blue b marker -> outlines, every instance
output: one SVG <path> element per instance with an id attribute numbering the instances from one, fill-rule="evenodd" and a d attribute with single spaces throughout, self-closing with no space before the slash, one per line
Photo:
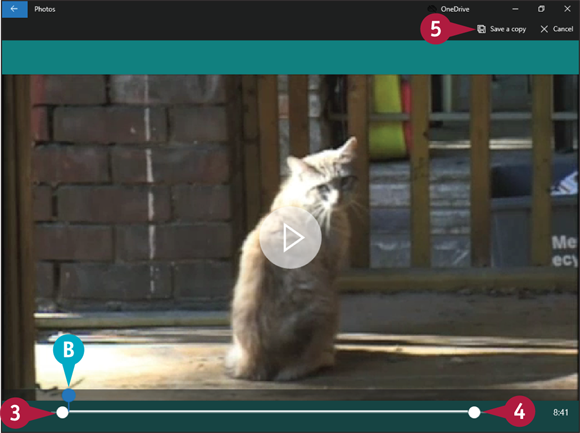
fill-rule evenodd
<path id="1" fill-rule="evenodd" d="M 70 403 L 76 398 L 76 394 L 73 389 L 67 388 L 62 393 L 62 397 L 64 401 L 68 403 L 68 409 L 70 412 Z"/>
<path id="2" fill-rule="evenodd" d="M 66 334 L 59 337 L 53 345 L 53 353 L 56 359 L 63 367 L 68 386 L 70 385 L 74 369 L 76 364 L 81 361 L 84 355 L 84 346 L 81 340 L 77 336 L 70 334 Z M 65 399 L 63 394 L 63 399 Z"/>

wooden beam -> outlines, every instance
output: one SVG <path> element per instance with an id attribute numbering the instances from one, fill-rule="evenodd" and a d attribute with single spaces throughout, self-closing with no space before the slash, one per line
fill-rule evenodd
<path id="1" fill-rule="evenodd" d="M 280 160 L 279 137 L 278 82 L 278 75 L 258 75 L 258 107 L 259 129 L 260 162 L 261 182 L 261 211 L 266 213 L 269 209 L 278 191 L 280 183 Z"/>
<path id="2" fill-rule="evenodd" d="M 441 121 L 466 122 L 470 120 L 470 113 L 466 112 L 452 112 L 448 113 L 442 112 L 430 113 L 429 120 L 434 121 Z M 506 121 L 523 121 L 532 119 L 532 114 L 528 112 L 493 112 L 491 115 L 491 120 Z M 369 117 L 370 122 L 405 121 L 410 121 L 410 114 L 406 113 L 371 113 Z M 573 122 L 579 119 L 577 112 L 566 111 L 552 113 L 552 120 Z M 328 119 L 332 121 L 346 121 L 348 116 L 344 114 L 336 113 L 328 113 Z"/>
<path id="3" fill-rule="evenodd" d="M 337 288 L 342 292 L 349 292 L 358 293 L 363 292 L 390 293 L 400 291 L 450 292 L 466 289 L 473 291 L 478 291 L 492 289 L 526 289 L 535 290 L 547 293 L 557 290 L 562 290 L 576 294 L 578 290 L 578 279 L 577 270 L 573 268 L 535 267 L 518 268 L 432 268 L 374 269 L 361 271 L 353 270 L 339 279 Z"/>
<path id="4" fill-rule="evenodd" d="M 19 337 L 20 310 L 19 299 L 20 276 L 18 258 L 19 253 L 18 238 L 18 217 L 17 206 L 18 202 L 17 171 L 17 127 L 16 114 L 13 104 L 15 100 L 15 75 L 2 75 L 2 82 L 3 91 L 2 96 L 4 108 L 2 115 L 2 144 L 4 152 L 2 160 L 3 193 L 4 205 L 3 225 L 7 228 L 4 232 L 4 254 L 2 280 L 2 325 L 3 331 L 2 340 L 3 352 L 15 355 L 5 356 L 2 363 L 2 388 L 8 390 L 19 389 L 21 373 L 20 353 L 21 341 Z M 15 257 L 17 260 L 8 260 L 8 257 Z"/>
<path id="5" fill-rule="evenodd" d="M 226 92 L 227 127 L 228 141 L 230 148 L 230 203 L 231 209 L 240 210 L 236 212 L 232 212 L 231 222 L 232 232 L 232 245 L 234 246 L 232 254 L 232 271 L 234 278 L 237 274 L 238 266 L 241 252 L 241 248 L 246 236 L 247 228 L 246 213 L 242 211 L 246 208 L 247 200 L 245 194 L 245 171 L 244 156 L 245 150 L 243 136 L 243 108 L 242 75 L 224 75 L 219 78 L 225 82 Z"/>
<path id="6" fill-rule="evenodd" d="M 4 253 L 4 269 L 2 285 L 3 297 L 2 310 L 3 339 L 2 344 L 4 353 L 9 354 L 4 360 L 2 371 L 2 389 L 25 390 L 27 398 L 34 398 L 35 380 L 35 347 L 36 331 L 34 321 L 36 294 L 35 259 L 33 239 L 34 225 L 32 210 L 32 154 L 30 75 L 2 76 L 3 91 L 3 114 L 2 145 L 5 153 L 2 161 L 3 169 L 2 173 L 5 192 L 5 219 L 3 223 L 5 227 L 6 241 Z"/>
<path id="7" fill-rule="evenodd" d="M 399 292 L 450 293 L 468 289 L 474 294 L 491 290 L 502 290 L 508 293 L 517 294 L 518 289 L 527 289 L 539 293 L 549 294 L 555 291 L 564 291 L 573 295 L 578 293 L 578 277 L 574 268 L 535 267 L 524 268 L 487 268 L 483 269 L 469 268 L 452 268 L 414 269 L 410 268 L 381 270 L 353 270 L 338 279 L 338 289 L 344 293 L 395 293 Z M 93 329 L 149 327 L 169 327 L 212 326 L 220 327 L 229 325 L 229 312 L 207 311 L 186 311 L 160 312 L 96 313 L 36 313 L 36 324 L 39 329 Z"/>
<path id="8" fill-rule="evenodd" d="M 411 120 L 413 141 L 410 158 L 411 162 L 411 263 L 412 267 L 429 267 L 431 263 L 431 237 L 430 214 L 430 175 L 429 142 L 428 134 L 429 130 L 430 95 L 430 75 L 413 75 L 411 79 Z"/>
<path id="9" fill-rule="evenodd" d="M 17 156 L 18 174 L 17 178 L 18 196 L 19 238 L 20 285 L 21 315 L 20 337 L 23 342 L 22 349 L 22 362 L 21 379 L 23 388 L 31 390 L 35 388 L 36 383 L 35 378 L 35 351 L 36 331 L 33 319 L 36 308 L 36 256 L 34 246 L 34 219 L 33 214 L 32 149 L 31 114 L 31 75 L 20 75 L 15 77 L 16 90 L 15 95 L 16 122 L 18 126 L 17 145 Z"/>
<path id="10" fill-rule="evenodd" d="M 351 240 L 351 266 L 358 268 L 368 268 L 370 264 L 370 178 L 369 171 L 370 161 L 368 136 L 369 138 L 369 88 L 367 75 L 348 75 L 348 127 L 349 135 L 356 137 L 358 144 L 358 157 L 357 162 L 358 180 L 357 208 L 352 211 L 350 215 L 352 235 Z"/>
<path id="11" fill-rule="evenodd" d="M 255 227 L 259 220 L 262 212 L 261 195 L 261 174 L 259 136 L 258 99 L 257 100 L 258 87 L 256 75 L 243 75 L 242 80 L 243 125 L 245 199 L 246 229 L 249 233 Z"/>
<path id="12" fill-rule="evenodd" d="M 229 311 L 144 311 L 142 312 L 104 312 L 94 313 L 90 312 L 72 313 L 37 313 L 35 318 L 36 326 L 40 329 L 111 329 L 157 327 L 183 327 L 198 326 L 202 327 L 229 326 Z"/>
<path id="13" fill-rule="evenodd" d="M 471 223 L 471 262 L 473 267 L 485 267 L 490 266 L 491 256 L 491 194 L 490 171 L 490 126 L 491 98 L 490 88 L 491 76 L 487 75 L 474 75 L 471 79 L 471 121 L 470 128 L 471 150 L 471 189 L 470 193 Z"/>
<path id="14" fill-rule="evenodd" d="M 289 75 L 288 80 L 289 114 L 289 129 L 290 155 L 297 157 L 304 157 L 310 153 L 309 130 L 309 114 L 308 75 Z"/>
<path id="15" fill-rule="evenodd" d="M 547 266 L 551 264 L 552 254 L 551 236 L 552 232 L 551 213 L 551 199 L 550 190 L 552 183 L 552 145 L 553 125 L 551 117 L 553 107 L 552 90 L 553 77 L 549 75 L 534 75 L 532 81 L 532 129 L 533 163 L 532 207 L 531 224 L 531 261 L 533 266 Z"/>

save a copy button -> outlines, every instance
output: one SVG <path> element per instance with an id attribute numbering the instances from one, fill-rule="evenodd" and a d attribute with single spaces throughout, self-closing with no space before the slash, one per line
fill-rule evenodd
<path id="1" fill-rule="evenodd" d="M 2 18 L 28 18 L 28 1 L 2 1 Z"/>

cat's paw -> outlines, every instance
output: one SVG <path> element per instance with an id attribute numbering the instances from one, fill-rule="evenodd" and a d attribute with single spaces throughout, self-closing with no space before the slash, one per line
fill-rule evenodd
<path id="1" fill-rule="evenodd" d="M 286 382 L 299 380 L 304 378 L 312 374 L 316 369 L 310 366 L 302 365 L 297 366 L 288 367 L 279 372 L 275 377 L 273 381 L 280 382 Z"/>
<path id="2" fill-rule="evenodd" d="M 320 361 L 320 366 L 321 368 L 325 368 L 334 367 L 336 362 L 334 350 L 330 351 L 324 352 L 321 354 Z"/>

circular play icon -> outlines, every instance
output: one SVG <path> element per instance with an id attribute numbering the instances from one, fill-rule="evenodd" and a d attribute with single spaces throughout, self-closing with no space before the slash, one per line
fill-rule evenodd
<path id="1" fill-rule="evenodd" d="M 301 208 L 289 206 L 273 211 L 264 219 L 260 227 L 259 236 L 261 248 L 267 259 L 281 268 L 292 269 L 303 267 L 312 261 L 320 250 L 322 239 L 322 232 L 316 219 L 308 212 Z"/>

